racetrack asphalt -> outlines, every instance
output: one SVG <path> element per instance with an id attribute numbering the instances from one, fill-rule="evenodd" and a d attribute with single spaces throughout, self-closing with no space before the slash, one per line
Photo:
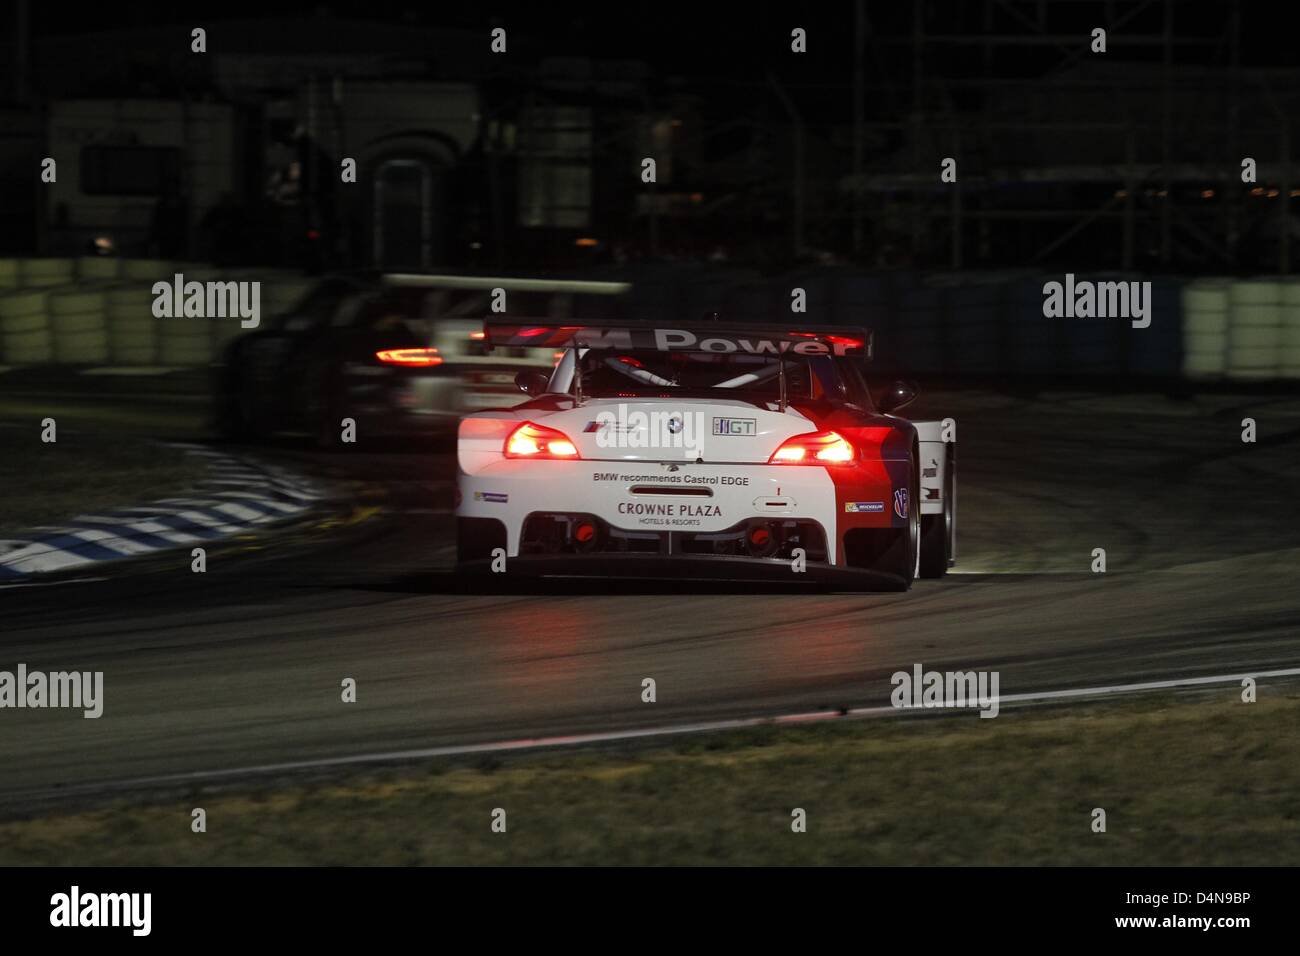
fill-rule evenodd
<path id="1" fill-rule="evenodd" d="M 503 593 L 473 593 L 449 573 L 453 551 L 449 453 L 331 454 L 279 449 L 269 453 L 332 476 L 347 475 L 371 488 L 378 509 L 210 553 L 207 574 L 191 574 L 188 553 L 109 579 L 0 590 L 0 669 L 104 671 L 104 716 L 94 721 L 68 710 L 0 710 L 0 809 L 21 813 L 61 787 L 94 787 L 133 778 L 500 740 L 889 704 L 890 675 L 899 670 L 998 670 L 1001 694 L 1299 667 L 1300 539 L 1295 498 L 1300 472 L 1300 399 L 1279 397 L 1052 394 L 1031 398 L 969 392 L 931 395 L 921 413 L 958 420 L 959 571 L 903 594 L 836 594 L 767 585 L 621 584 L 507 585 Z M 340 702 L 341 680 L 357 680 L 357 703 Z M 1241 442 L 1241 419 L 1257 420 L 1258 442 Z M 1091 572 L 1094 548 L 1106 549 L 1107 573 Z M 642 680 L 657 683 L 657 703 L 642 703 Z"/>

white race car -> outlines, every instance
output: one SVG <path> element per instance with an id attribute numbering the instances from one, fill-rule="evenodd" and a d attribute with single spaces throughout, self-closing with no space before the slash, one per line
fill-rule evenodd
<path id="1" fill-rule="evenodd" d="M 843 327 L 789 330 L 785 327 L 704 323 L 683 326 L 518 324 L 485 323 L 486 341 L 493 347 L 542 347 L 564 351 L 550 375 L 524 370 L 516 382 L 531 399 L 513 408 L 469 413 L 459 427 L 457 521 L 460 569 L 563 576 L 816 579 L 839 587 L 907 589 L 916 577 L 942 577 L 955 557 L 955 438 L 952 421 L 912 422 L 892 414 L 915 397 L 915 388 L 898 381 L 874 401 L 865 377 L 872 344 L 869 330 Z"/>

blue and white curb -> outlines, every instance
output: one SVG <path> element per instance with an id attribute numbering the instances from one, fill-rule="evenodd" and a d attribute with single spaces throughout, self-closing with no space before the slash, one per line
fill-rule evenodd
<path id="1" fill-rule="evenodd" d="M 323 488 L 316 483 L 273 465 L 225 454 L 197 445 L 171 444 L 204 461 L 209 475 L 197 484 L 192 497 L 162 499 L 152 503 L 93 515 L 82 515 L 60 524 L 34 528 L 31 537 L 19 540 L 0 541 L 0 581 L 142 555 L 158 551 L 227 538 L 278 521 L 301 516 L 327 497 Z"/>

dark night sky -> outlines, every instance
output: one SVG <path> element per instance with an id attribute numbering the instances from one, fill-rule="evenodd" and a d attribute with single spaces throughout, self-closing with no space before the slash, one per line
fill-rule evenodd
<path id="1" fill-rule="evenodd" d="M 845 76 L 850 66 L 852 4 L 847 0 L 820 3 L 670 2 L 650 0 L 614 0 L 604 3 L 533 2 L 527 3 L 368 2 L 361 4 L 273 3 L 238 0 L 184 3 L 133 0 L 129 3 L 71 6 L 56 2 L 32 4 L 33 29 L 36 36 L 87 32 L 138 25 L 193 24 L 268 17 L 353 19 L 474 29 L 498 24 L 533 37 L 558 55 L 634 58 L 696 74 L 742 74 L 788 51 L 789 28 L 798 25 L 810 31 L 810 54 L 799 66 L 811 75 Z M 1242 63 L 1248 66 L 1293 67 L 1300 61 L 1290 34 L 1277 28 L 1282 4 L 1242 4 Z M 1178 59 L 1211 65 L 1226 63 L 1226 2 L 1175 3 L 1177 32 L 1219 41 L 1215 46 L 1178 52 Z M 966 0 L 931 0 L 927 4 L 929 30 L 953 34 L 981 32 L 984 5 Z M 1050 6 L 1051 32 L 1088 34 L 1101 4 L 1067 2 Z M 867 15 L 878 32 L 906 39 L 912 18 L 911 3 L 869 1 Z M 1035 57 L 1022 47 L 1001 55 L 996 72 L 1005 75 L 1035 75 Z M 1154 3 L 1125 28 L 1136 33 L 1158 33 L 1162 25 L 1162 4 Z M 1158 60 L 1159 52 L 1128 49 L 1119 53 L 1126 59 Z M 895 67 L 902 69 L 910 55 L 906 45 L 894 48 Z M 1000 7 L 1000 28 L 1024 32 Z M 1014 1 L 1010 6 L 1031 17 L 1037 5 Z M 1132 1 L 1113 4 L 1120 17 L 1137 5 Z M 961 54 L 949 51 L 944 57 L 949 67 L 960 62 Z M 1049 66 L 1054 52 L 1044 51 Z M 979 54 L 968 54 L 973 67 Z"/>

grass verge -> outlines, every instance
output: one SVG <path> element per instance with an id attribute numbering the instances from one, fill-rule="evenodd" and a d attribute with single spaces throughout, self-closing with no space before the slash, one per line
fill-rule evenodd
<path id="1" fill-rule="evenodd" d="M 70 426 L 57 417 L 57 442 L 43 443 L 40 417 L 29 421 L 0 423 L 0 537 L 15 535 L 32 526 L 117 507 L 134 505 L 186 491 L 205 474 L 203 466 L 193 457 L 154 442 L 113 431 Z"/>
<path id="2" fill-rule="evenodd" d="M 904 720 L 854 721 L 692 737 L 652 749 L 568 752 L 343 774 L 319 783 L 291 780 L 0 822 L 0 864 L 128 865 L 207 864 L 928 864 L 1295 865 L 1300 851 L 1300 692 L 1263 687 L 1259 704 L 1242 704 L 1231 686 L 1196 698 L 1153 698 L 1055 711 L 1005 709 L 994 721 L 963 714 Z M 207 833 L 191 833 L 192 808 L 206 809 Z M 490 831 L 493 808 L 506 809 L 507 833 Z M 792 809 L 807 813 L 807 833 L 791 832 Z M 1107 812 L 1106 833 L 1092 832 L 1093 809 Z"/>

